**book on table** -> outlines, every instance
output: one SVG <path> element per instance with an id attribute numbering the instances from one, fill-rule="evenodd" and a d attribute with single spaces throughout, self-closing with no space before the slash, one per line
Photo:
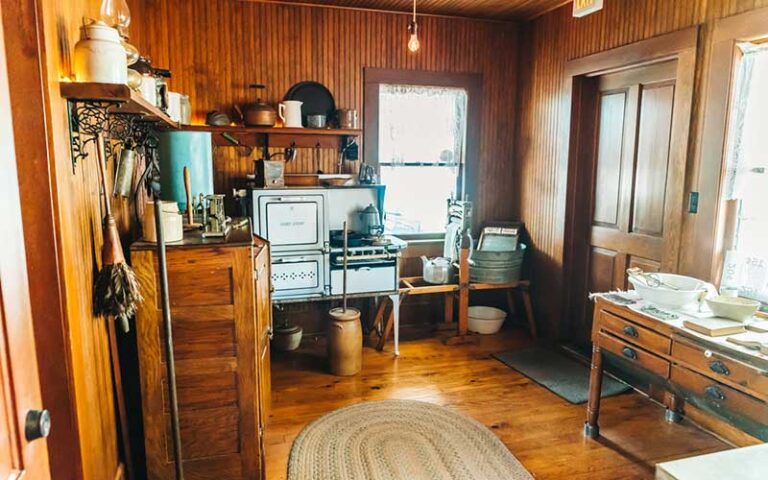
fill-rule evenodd
<path id="1" fill-rule="evenodd" d="M 683 321 L 683 326 L 689 329 L 709 336 L 716 337 L 737 334 L 745 331 L 744 324 L 725 319 L 715 317 L 713 318 L 705 318 L 687 319 Z"/>

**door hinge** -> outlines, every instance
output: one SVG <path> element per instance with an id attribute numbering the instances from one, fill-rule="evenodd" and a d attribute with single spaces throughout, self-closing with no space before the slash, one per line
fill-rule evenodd
<path id="1" fill-rule="evenodd" d="M 689 193 L 689 198 L 688 213 L 694 214 L 698 214 L 699 202 L 699 192 L 693 191 Z"/>

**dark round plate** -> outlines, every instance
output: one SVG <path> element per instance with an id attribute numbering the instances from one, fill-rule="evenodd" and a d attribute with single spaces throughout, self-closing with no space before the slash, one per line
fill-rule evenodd
<path id="1" fill-rule="evenodd" d="M 326 115 L 328 125 L 332 120 L 336 110 L 334 98 L 330 91 L 323 84 L 313 81 L 305 81 L 296 84 L 291 87 L 285 95 L 284 100 L 294 100 L 303 102 L 302 107 L 302 125 L 307 126 L 307 115 Z"/>

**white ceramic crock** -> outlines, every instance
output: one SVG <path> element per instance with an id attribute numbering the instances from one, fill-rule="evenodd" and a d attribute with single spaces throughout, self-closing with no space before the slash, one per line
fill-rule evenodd
<path id="1" fill-rule="evenodd" d="M 162 201 L 161 206 L 164 241 L 168 243 L 177 242 L 183 240 L 183 216 L 179 213 L 178 204 L 172 201 Z M 145 205 L 142 225 L 143 231 L 143 240 L 150 242 L 157 242 L 155 219 L 154 205 L 153 201 L 148 201 Z"/>
<path id="2" fill-rule="evenodd" d="M 89 82 L 119 84 L 127 84 L 127 62 L 126 53 L 120 42 L 120 36 L 117 30 L 100 21 L 96 21 L 82 26 L 80 32 L 80 39 L 74 47 L 74 71 L 77 82 Z"/>

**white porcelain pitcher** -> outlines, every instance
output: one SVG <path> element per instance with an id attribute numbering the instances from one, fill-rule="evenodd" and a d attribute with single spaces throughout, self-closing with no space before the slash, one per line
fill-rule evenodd
<path id="1" fill-rule="evenodd" d="M 278 109 L 278 115 L 283 122 L 284 127 L 295 128 L 302 128 L 302 114 L 301 107 L 303 103 L 300 101 L 288 100 L 279 104 Z"/>

